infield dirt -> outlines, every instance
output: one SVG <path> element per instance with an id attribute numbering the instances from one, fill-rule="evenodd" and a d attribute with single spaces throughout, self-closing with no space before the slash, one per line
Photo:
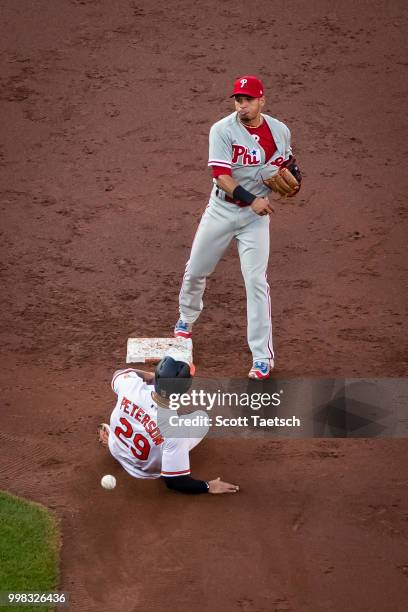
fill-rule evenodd
<path id="1" fill-rule="evenodd" d="M 178 291 L 194 233 L 210 192 L 211 178 L 206 165 L 209 126 L 231 110 L 230 89 L 234 78 L 247 73 L 262 76 L 267 90 L 267 112 L 288 124 L 304 181 L 301 193 L 291 202 L 279 203 L 272 219 L 269 276 L 272 297 L 277 376 L 339 376 L 404 377 L 407 371 L 406 308 L 407 162 L 406 126 L 407 10 L 405 2 L 351 2 L 276 3 L 192 2 L 68 0 L 2 1 L 0 117 L 2 137 L 0 153 L 2 230 L 1 377 L 3 405 L 0 417 L 0 487 L 54 508 L 62 521 L 63 534 L 61 590 L 70 591 L 72 611 L 173 610 L 259 612 L 405 612 L 408 606 L 408 446 L 406 440 L 268 440 L 246 439 L 205 440 L 192 454 L 193 475 L 206 478 L 221 476 L 242 486 L 239 495 L 189 497 L 169 493 L 161 483 L 132 481 L 96 443 L 95 426 L 107 418 L 114 401 L 109 385 L 111 373 L 123 365 L 127 336 L 168 336 L 177 317 Z M 196 372 L 202 376 L 245 377 L 251 362 L 246 343 L 246 300 L 235 244 L 231 246 L 208 283 L 204 312 L 194 329 Z M 98 483 L 105 472 L 119 479 L 115 491 L 104 491 Z"/>

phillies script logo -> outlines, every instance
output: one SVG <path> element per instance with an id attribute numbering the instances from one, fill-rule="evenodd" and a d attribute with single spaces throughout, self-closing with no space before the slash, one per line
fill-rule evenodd
<path id="1" fill-rule="evenodd" d="M 269 165 L 274 165 L 279 167 L 283 164 L 284 160 L 285 162 L 284 157 L 280 156 L 278 157 L 272 161 L 269 162 Z"/>
<path id="2" fill-rule="evenodd" d="M 258 149 L 254 149 L 250 150 L 246 146 L 233 144 L 232 147 L 233 147 L 232 164 L 242 163 L 242 165 L 258 165 L 260 162 L 260 153 Z M 269 162 L 270 165 L 274 165 L 280 167 L 284 161 L 284 157 L 280 156 Z"/>
<path id="3" fill-rule="evenodd" d="M 260 159 L 259 150 L 254 148 L 250 151 L 247 146 L 233 144 L 232 164 L 236 164 L 240 161 L 243 165 L 256 165 L 260 163 Z"/>

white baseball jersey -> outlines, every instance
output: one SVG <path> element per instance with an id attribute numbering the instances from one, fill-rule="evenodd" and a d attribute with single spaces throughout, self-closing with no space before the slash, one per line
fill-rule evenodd
<path id="1" fill-rule="evenodd" d="M 189 451 L 199 441 L 183 438 L 174 438 L 166 437 L 164 432 L 160 430 L 158 423 L 158 408 L 150 396 L 155 387 L 147 384 L 132 368 L 115 372 L 112 381 L 112 387 L 118 398 L 116 405 L 111 415 L 110 422 L 109 448 L 111 453 L 127 472 L 136 478 L 152 478 L 188 475 L 190 471 Z"/>

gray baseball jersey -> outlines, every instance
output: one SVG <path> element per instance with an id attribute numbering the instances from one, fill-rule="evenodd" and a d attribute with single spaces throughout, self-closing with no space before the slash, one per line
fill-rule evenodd
<path id="1" fill-rule="evenodd" d="M 218 187 L 215 178 L 208 205 L 201 220 L 193 242 L 190 258 L 187 263 L 179 298 L 180 315 L 184 322 L 194 323 L 202 310 L 206 279 L 212 272 L 233 238 L 236 239 L 247 295 L 247 339 L 254 361 L 269 361 L 273 359 L 271 304 L 269 287 L 266 274 L 269 255 L 269 215 L 257 215 L 250 206 L 241 207 L 227 200 L 225 192 Z M 285 124 L 267 115 L 261 114 L 269 127 L 277 148 L 271 158 L 265 163 L 265 152 L 259 143 L 259 137 L 250 133 L 238 119 L 238 114 L 234 112 L 211 126 L 209 141 L 209 166 L 224 167 L 231 170 L 232 178 L 257 197 L 265 197 L 271 190 L 263 183 L 263 179 L 274 175 L 291 154 L 290 132 Z"/>
<path id="2" fill-rule="evenodd" d="M 276 145 L 276 150 L 269 161 L 265 164 L 265 151 L 239 120 L 236 111 L 230 115 L 217 122 L 211 127 L 209 139 L 209 166 L 217 166 L 231 169 L 233 179 L 237 181 L 240 185 L 258 197 L 266 196 L 271 191 L 263 182 L 263 178 L 268 178 L 276 174 L 280 166 L 292 153 L 290 143 L 290 132 L 285 124 L 270 116 L 262 114 L 263 119 L 267 122 Z"/>

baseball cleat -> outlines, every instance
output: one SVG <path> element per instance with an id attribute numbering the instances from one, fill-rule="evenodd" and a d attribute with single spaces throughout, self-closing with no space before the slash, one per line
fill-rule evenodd
<path id="1" fill-rule="evenodd" d="M 185 322 L 180 318 L 177 322 L 174 329 L 174 336 L 176 337 L 180 337 L 188 339 L 192 337 L 192 324 Z"/>
<path id="2" fill-rule="evenodd" d="M 249 379 L 260 379 L 260 380 L 269 378 L 272 369 L 274 365 L 273 360 L 269 361 L 255 361 L 251 369 L 248 374 Z"/>
<path id="3" fill-rule="evenodd" d="M 107 446 L 110 433 L 110 427 L 107 423 L 103 423 L 97 426 L 97 436 L 98 442 L 104 446 Z"/>

